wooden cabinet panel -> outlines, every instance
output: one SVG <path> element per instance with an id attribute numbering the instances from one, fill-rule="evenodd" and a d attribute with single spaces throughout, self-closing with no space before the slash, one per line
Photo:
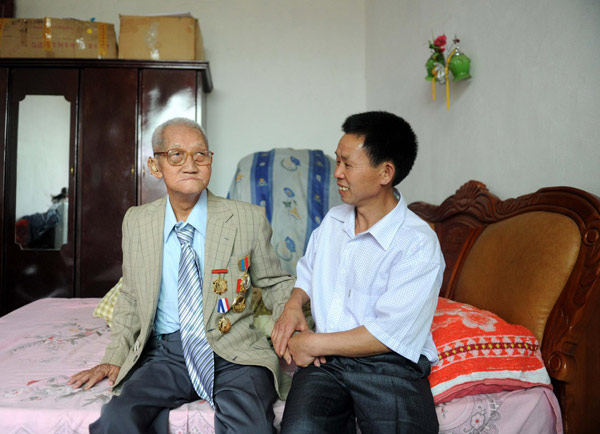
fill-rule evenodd
<path id="1" fill-rule="evenodd" d="M 122 252 L 121 247 L 121 222 L 127 209 L 136 204 L 135 159 L 136 153 L 137 87 L 138 73 L 136 69 L 109 69 L 87 68 L 82 71 L 82 83 L 80 169 L 78 180 L 80 205 L 78 250 L 79 254 L 77 296 L 87 297 L 102 296 L 114 285 L 121 275 Z"/>
<path id="2" fill-rule="evenodd" d="M 0 68 L 0 113 L 3 115 L 0 119 L 0 288 L 2 288 L 3 282 L 3 278 L 4 260 L 2 260 L 5 256 L 3 237 L 4 219 L 4 185 L 6 136 L 5 131 L 7 114 L 6 110 L 7 106 L 8 88 L 8 80 L 9 68 Z M 0 293 L 0 313 L 4 312 L 2 308 L 6 305 L 6 296 L 3 290 Z"/>
<path id="3" fill-rule="evenodd" d="M 140 193 L 140 203 L 148 203 L 166 195 L 166 189 L 162 181 L 153 177 L 147 169 L 147 158 L 152 155 L 152 134 L 155 128 L 163 122 L 174 117 L 186 117 L 197 121 L 197 72 L 192 70 L 171 70 L 145 69 L 141 73 L 140 96 L 141 137 L 139 163 L 142 168 L 141 172 Z"/>

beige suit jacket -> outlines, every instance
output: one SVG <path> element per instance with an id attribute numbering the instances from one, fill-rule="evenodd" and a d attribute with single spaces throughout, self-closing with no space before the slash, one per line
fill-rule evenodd
<path id="1" fill-rule="evenodd" d="M 223 334 L 217 329 L 217 321 L 223 316 L 217 312 L 218 295 L 212 291 L 212 282 L 217 277 L 211 273 L 212 269 L 227 269 L 228 273 L 220 276 L 227 281 L 227 292 L 222 296 L 227 296 L 231 305 L 236 294 L 237 280 L 242 274 L 236 262 L 247 256 L 250 260 L 249 272 L 253 287 L 262 288 L 263 299 L 275 318 L 279 317 L 293 288 L 293 278 L 282 271 L 279 260 L 270 244 L 271 228 L 265 217 L 264 209 L 247 203 L 228 200 L 217 197 L 208 192 L 208 210 L 203 277 L 203 296 L 204 324 L 208 341 L 216 354 L 232 363 L 267 367 L 273 374 L 276 388 L 282 400 L 286 398 L 290 383 L 289 378 L 280 372 L 278 359 L 264 335 L 253 327 L 253 313 L 250 306 L 251 290 L 247 292 L 246 308 L 241 314 L 230 310 L 226 315 L 232 323 L 231 332 Z M 102 362 L 121 366 L 116 383 L 118 385 L 136 364 L 152 332 L 160 289 L 162 271 L 163 233 L 166 201 L 166 197 L 151 203 L 128 209 L 123 221 L 123 287 L 114 310 L 111 339 Z"/>

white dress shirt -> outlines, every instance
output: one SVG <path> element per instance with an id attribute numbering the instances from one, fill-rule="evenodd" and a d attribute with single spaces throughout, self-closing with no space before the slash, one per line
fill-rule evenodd
<path id="1" fill-rule="evenodd" d="M 432 362 L 437 360 L 437 353 L 430 330 L 444 271 L 445 264 L 437 236 L 427 224 L 406 207 L 405 198 L 401 197 L 396 207 L 365 232 L 355 235 L 355 207 L 345 204 L 332 208 L 310 237 L 305 256 L 298 261 L 296 285 L 307 293 L 311 301 L 312 313 L 318 333 L 340 332 L 363 326 L 375 337 L 393 351 L 416 363 L 422 353 Z"/>

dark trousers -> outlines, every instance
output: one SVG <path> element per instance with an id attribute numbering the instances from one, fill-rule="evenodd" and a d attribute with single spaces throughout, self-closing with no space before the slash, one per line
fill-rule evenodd
<path id="1" fill-rule="evenodd" d="M 146 347 L 139 368 L 135 369 L 123 385 L 120 395 L 114 397 L 102 408 L 100 418 L 90 425 L 90 433 L 122 434 L 147 433 L 168 434 L 169 411 L 185 403 L 199 399 L 190 380 L 185 364 L 179 331 L 171 334 L 151 338 Z M 214 385 L 215 415 L 215 430 L 216 434 L 227 433 L 276 433 L 273 425 L 274 415 L 272 407 L 277 397 L 271 372 L 266 368 L 233 364 L 215 355 L 215 381 Z"/>
<path id="2" fill-rule="evenodd" d="M 281 434 L 356 433 L 356 421 L 363 434 L 406 433 L 437 433 L 439 428 L 428 377 L 430 370 L 430 362 L 422 355 L 417 365 L 396 353 L 387 353 L 374 356 L 356 358 L 342 357 L 328 357 L 327 362 L 320 367 L 310 366 L 300 369 L 294 374 L 292 387 L 287 399 L 282 422 Z"/>

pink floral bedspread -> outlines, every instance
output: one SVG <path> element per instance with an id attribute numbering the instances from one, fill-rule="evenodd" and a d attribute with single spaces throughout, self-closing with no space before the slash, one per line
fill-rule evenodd
<path id="1" fill-rule="evenodd" d="M 63 299 L 49 298 L 36 301 L 1 318 L 0 325 L 0 434 L 21 433 L 88 433 L 88 425 L 99 417 L 101 406 L 111 398 L 110 388 L 105 380 L 88 391 L 73 389 L 65 384 L 70 375 L 100 362 L 111 332 L 102 319 L 92 318 L 92 311 L 100 299 Z M 546 387 L 461 398 L 436 407 L 442 433 L 561 433 L 560 411 L 555 397 Z M 198 400 L 170 412 L 170 433 L 213 433 L 213 411 L 207 403 Z M 284 403 L 279 401 L 275 406 L 276 424 L 280 422 Z"/>

